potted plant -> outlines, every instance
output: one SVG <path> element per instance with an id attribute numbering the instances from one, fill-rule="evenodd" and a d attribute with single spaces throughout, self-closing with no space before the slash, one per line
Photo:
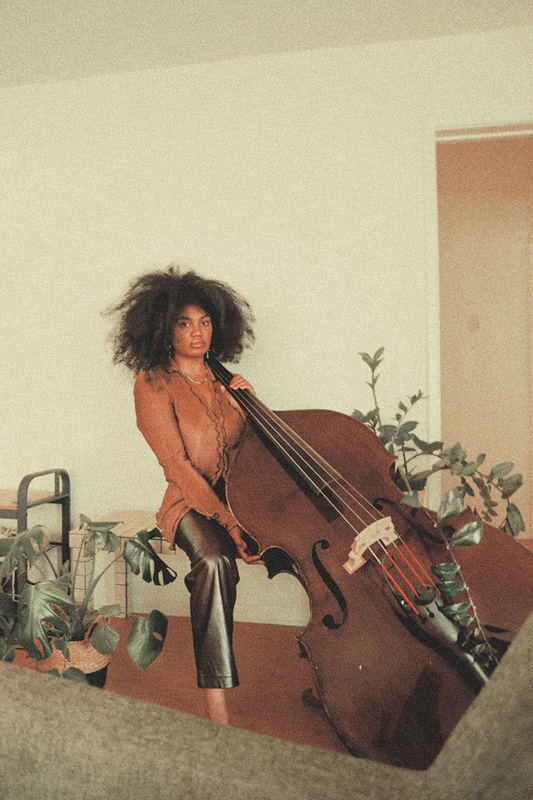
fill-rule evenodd
<path id="1" fill-rule="evenodd" d="M 41 525 L 23 532 L 4 544 L 3 560 L 0 566 L 0 660 L 13 661 L 18 646 L 37 661 L 37 668 L 73 679 L 103 686 L 109 661 L 120 640 L 120 635 L 109 621 L 120 614 L 120 605 L 107 605 L 94 609 L 94 592 L 107 570 L 118 560 L 124 558 L 134 574 L 141 574 L 144 581 L 163 586 L 175 580 L 177 574 L 157 555 L 150 541 L 161 536 L 158 530 L 140 532 L 135 538 L 128 539 L 121 553 L 119 537 L 112 531 L 119 522 L 92 522 L 82 514 L 79 528 L 81 541 L 75 564 L 66 563 L 58 572 L 48 557 L 46 536 Z M 145 670 L 161 652 L 166 637 L 167 619 L 159 610 L 152 610 L 148 617 L 136 616 L 127 639 L 127 649 L 133 660 Z M 80 596 L 76 596 L 76 579 L 83 560 L 89 560 L 90 572 L 86 587 Z M 34 583 L 25 579 L 31 566 L 40 571 L 43 579 Z M 111 554 L 107 564 L 98 569 L 96 556 L 98 552 Z M 47 577 L 38 564 L 44 558 L 53 577 Z"/>

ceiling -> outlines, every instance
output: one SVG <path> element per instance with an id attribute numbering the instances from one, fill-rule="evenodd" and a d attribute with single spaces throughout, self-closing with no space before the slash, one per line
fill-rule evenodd
<path id="1" fill-rule="evenodd" d="M 4 0 L 0 9 L 0 86 L 80 78 L 101 74 L 169 67 L 181 64 L 214 61 L 274 53 L 347 46 L 371 42 L 426 38 L 486 31 L 533 24 L 533 0 L 217 0 L 49 0 Z"/>

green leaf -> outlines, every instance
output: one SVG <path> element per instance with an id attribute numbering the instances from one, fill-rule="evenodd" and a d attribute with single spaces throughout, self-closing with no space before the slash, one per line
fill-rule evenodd
<path id="1" fill-rule="evenodd" d="M 479 491 L 482 498 L 485 502 L 489 502 L 491 499 L 490 491 L 489 488 L 482 477 L 475 476 L 474 475 L 472 479 Z"/>
<path id="2" fill-rule="evenodd" d="M 410 507 L 416 508 L 420 508 L 420 504 L 417 491 L 411 490 L 403 497 L 401 502 L 406 505 Z"/>
<path id="3" fill-rule="evenodd" d="M 158 656 L 162 650 L 166 636 L 168 623 L 166 617 L 159 610 L 153 610 L 150 614 L 148 618 L 142 617 L 135 617 L 127 642 L 127 648 L 131 657 L 142 669 L 146 670 Z"/>
<path id="4" fill-rule="evenodd" d="M 470 650 L 471 654 L 477 656 L 490 655 L 490 647 L 485 643 L 479 643 Z"/>
<path id="5" fill-rule="evenodd" d="M 99 652 L 105 655 L 113 653 L 119 644 L 120 636 L 116 629 L 109 625 L 95 625 L 90 636 L 90 641 L 94 648 Z"/>
<path id="6" fill-rule="evenodd" d="M 509 498 L 513 494 L 521 487 L 523 483 L 523 479 L 521 474 L 517 473 L 516 475 L 498 481 L 498 484 L 501 490 L 501 495 L 502 499 Z"/>
<path id="7" fill-rule="evenodd" d="M 422 453 L 429 454 L 434 454 L 438 450 L 442 449 L 443 444 L 441 441 L 437 441 L 429 443 L 419 438 L 414 434 L 412 434 L 412 440 Z"/>
<path id="8" fill-rule="evenodd" d="M 465 588 L 463 582 L 453 581 L 445 581 L 437 584 L 437 587 L 440 592 L 448 598 L 455 599 L 463 592 Z"/>
<path id="9" fill-rule="evenodd" d="M 88 527 L 85 532 L 85 539 L 88 555 L 95 556 L 97 551 L 102 551 L 112 553 L 117 551 L 120 547 L 120 540 L 118 536 L 109 529 L 97 530 Z"/>
<path id="10" fill-rule="evenodd" d="M 381 441 L 385 444 L 394 440 L 396 436 L 397 431 L 397 427 L 393 425 L 382 425 L 380 429 L 379 437 Z"/>
<path id="11" fill-rule="evenodd" d="M 516 536 L 521 532 L 526 530 L 524 521 L 521 513 L 518 507 L 513 503 L 509 503 L 507 507 L 507 513 L 503 528 L 510 536 Z"/>
<path id="12" fill-rule="evenodd" d="M 498 464 L 492 468 L 489 474 L 489 479 L 491 480 L 495 478 L 500 479 L 506 476 L 512 470 L 514 466 L 513 462 L 503 462 Z"/>
<path id="13" fill-rule="evenodd" d="M 15 624 L 17 616 L 17 607 L 10 595 L 0 590 L 0 631 L 6 636 L 11 632 Z"/>
<path id="14" fill-rule="evenodd" d="M 431 566 L 431 570 L 436 576 L 445 581 L 451 581 L 455 577 L 458 572 L 458 567 L 455 563 L 451 562 L 446 562 Z"/>
<path id="15" fill-rule="evenodd" d="M 442 459 L 449 461 L 449 463 L 453 463 L 457 461 L 463 462 L 466 461 L 467 454 L 459 443 L 456 443 L 453 447 L 442 451 L 440 455 Z"/>
<path id="16" fill-rule="evenodd" d="M 466 628 L 470 623 L 472 619 L 467 613 L 470 608 L 470 603 L 454 603 L 450 606 L 442 606 L 442 612 L 446 618 L 456 620 L 461 625 Z"/>
<path id="17" fill-rule="evenodd" d="M 414 474 L 409 477 L 409 481 L 412 489 L 418 491 L 424 489 L 427 483 L 427 478 L 434 472 L 431 470 L 426 470 Z"/>
<path id="18" fill-rule="evenodd" d="M 98 607 L 97 615 L 106 618 L 116 617 L 120 616 L 121 612 L 121 608 L 120 604 L 114 604 L 110 605 L 106 605 Z"/>
<path id="19" fill-rule="evenodd" d="M 0 536 L 0 558 L 4 558 L 9 551 L 13 542 L 13 538 L 10 536 Z"/>
<path id="20" fill-rule="evenodd" d="M 75 667 L 69 667 L 63 672 L 62 677 L 76 682 L 83 683 L 87 684 L 88 682 L 86 675 L 83 671 Z M 58 671 L 54 670 L 53 673 Z"/>
<path id="21" fill-rule="evenodd" d="M 39 660 L 51 655 L 50 635 L 42 623 L 48 623 L 48 631 L 51 627 L 58 632 L 68 635 L 70 631 L 72 618 L 75 614 L 75 605 L 67 590 L 68 581 L 66 577 L 33 584 L 27 583 L 24 587 L 19 605 L 19 636 L 20 642 L 29 655 Z M 36 639 L 40 643 L 41 649 L 35 644 Z"/>
<path id="22" fill-rule="evenodd" d="M 16 648 L 14 645 L 10 644 L 4 639 L 0 637 L 0 661 L 8 663 L 12 663 L 15 657 L 16 653 Z"/>
<path id="23" fill-rule="evenodd" d="M 467 602 L 461 602 L 463 603 L 454 604 L 444 607 L 444 611 L 449 615 L 465 613 L 470 608 L 470 604 Z"/>
<path id="24" fill-rule="evenodd" d="M 465 493 L 469 495 L 470 496 L 475 497 L 475 493 L 474 491 L 468 482 L 463 478 L 461 478 L 462 483 Z"/>
<path id="25" fill-rule="evenodd" d="M 486 454 L 482 453 L 477 455 L 476 462 L 479 467 L 486 459 Z"/>
<path id="26" fill-rule="evenodd" d="M 401 424 L 398 429 L 396 437 L 398 444 L 400 445 L 407 441 L 411 438 L 411 432 L 418 426 L 418 422 L 414 421 L 408 421 Z"/>
<path id="27" fill-rule="evenodd" d="M 89 522 L 86 527 L 86 530 L 97 533 L 106 533 L 112 530 L 119 525 L 124 523 L 121 521 L 102 521 L 98 522 Z"/>
<path id="28" fill-rule="evenodd" d="M 464 506 L 464 501 L 457 489 L 450 489 L 444 496 L 441 502 L 437 515 L 437 521 L 440 522 L 460 514 Z"/>
<path id="29" fill-rule="evenodd" d="M 121 521 L 98 521 L 94 522 L 81 513 L 80 518 L 80 532 L 82 533 L 87 552 L 90 556 L 94 556 L 97 551 L 103 551 L 111 553 L 116 552 L 120 547 L 120 539 L 112 530 L 122 523 Z"/>
<path id="30" fill-rule="evenodd" d="M 372 369 L 374 366 L 374 360 L 368 353 L 364 352 L 359 352 L 359 354 L 364 362 Z"/>
<path id="31" fill-rule="evenodd" d="M 177 573 L 164 562 L 154 550 L 150 543 L 150 539 L 157 538 L 162 539 L 158 529 L 151 531 L 140 532 L 135 539 L 128 539 L 125 544 L 123 554 L 124 558 L 135 575 L 141 574 L 144 581 L 148 583 L 152 582 L 156 585 L 167 585 L 176 579 Z"/>
<path id="32" fill-rule="evenodd" d="M 352 416 L 365 424 L 369 424 L 374 428 L 378 420 L 379 409 L 375 408 L 370 411 L 366 414 L 364 414 L 357 409 L 352 412 Z"/>
<path id="33" fill-rule="evenodd" d="M 8 550 L 0 567 L 0 579 L 8 577 L 16 570 L 24 574 L 37 560 L 44 551 L 46 547 L 47 541 L 42 526 L 36 526 L 28 530 L 18 534 L 11 540 L 11 545 Z"/>
<path id="34" fill-rule="evenodd" d="M 470 462 L 465 465 L 460 473 L 461 476 L 470 476 L 474 474 L 477 469 L 477 463 L 475 462 Z"/>
<path id="35" fill-rule="evenodd" d="M 450 472 L 452 475 L 457 476 L 461 474 L 464 467 L 464 465 L 462 461 L 456 461 L 451 464 L 450 468 Z"/>
<path id="36" fill-rule="evenodd" d="M 470 546 L 479 543 L 483 536 L 483 528 L 482 523 L 478 520 L 468 523 L 454 532 L 450 539 L 450 545 L 455 546 Z"/>

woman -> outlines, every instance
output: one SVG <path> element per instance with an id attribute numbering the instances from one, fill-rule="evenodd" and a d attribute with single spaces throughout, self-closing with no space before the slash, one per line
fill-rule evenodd
<path id="1" fill-rule="evenodd" d="M 223 723 L 228 723 L 225 689 L 239 685 L 232 647 L 233 611 L 239 577 L 235 560 L 237 555 L 250 564 L 262 564 L 261 556 L 251 553 L 241 527 L 225 503 L 225 484 L 230 464 L 244 429 L 244 416 L 232 397 L 214 377 L 206 362 L 207 351 L 224 361 L 236 361 L 253 339 L 252 316 L 248 303 L 226 284 L 171 267 L 167 270 L 146 274 L 133 282 L 123 300 L 112 311 L 119 315 L 114 341 L 114 362 L 123 363 L 136 374 L 134 394 L 137 424 L 163 469 L 168 485 L 156 520 L 163 537 L 184 550 L 190 559 L 191 569 L 185 579 L 190 595 L 191 618 L 198 685 L 205 690 L 206 710 L 210 718 Z M 234 375 L 230 385 L 232 389 L 254 391 L 241 375 Z"/>

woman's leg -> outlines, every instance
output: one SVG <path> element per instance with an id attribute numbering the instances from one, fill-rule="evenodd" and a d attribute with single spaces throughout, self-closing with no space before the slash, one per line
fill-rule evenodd
<path id="1" fill-rule="evenodd" d="M 204 691 L 207 717 L 212 720 L 224 724 L 228 724 L 229 718 L 226 700 L 226 689 L 212 688 L 206 688 Z"/>
<path id="2" fill-rule="evenodd" d="M 222 722 L 228 722 L 224 690 L 238 685 L 238 677 L 233 654 L 232 642 L 233 630 L 233 610 L 236 598 L 236 586 L 239 579 L 235 558 L 235 548 L 225 529 L 213 520 L 209 520 L 191 510 L 180 522 L 175 539 L 177 545 L 187 553 L 191 563 L 191 570 L 184 580 L 190 593 L 191 622 L 198 681 L 198 685 L 206 690 L 206 707 L 209 718 Z"/>

